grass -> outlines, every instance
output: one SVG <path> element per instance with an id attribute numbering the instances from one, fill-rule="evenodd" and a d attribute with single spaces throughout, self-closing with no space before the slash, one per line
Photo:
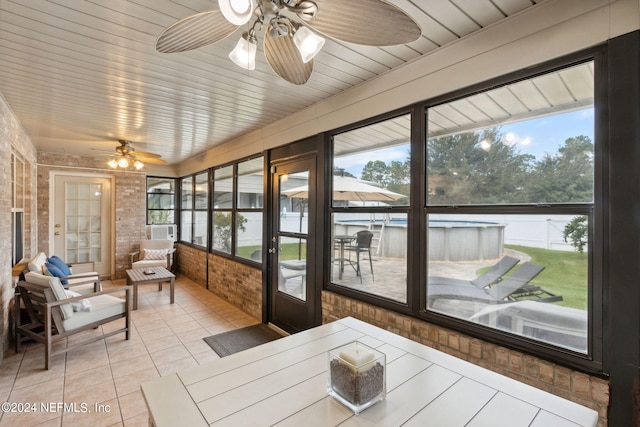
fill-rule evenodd
<path id="1" fill-rule="evenodd" d="M 289 260 L 298 259 L 298 243 L 288 243 L 280 245 L 280 260 Z M 262 249 L 262 246 L 258 245 L 252 246 L 245 246 L 238 248 L 238 255 L 239 255 L 245 258 L 250 258 L 250 256 L 255 250 Z M 303 259 L 306 257 L 306 243 L 303 243 L 301 249 L 301 255 Z"/>
<path id="2" fill-rule="evenodd" d="M 531 283 L 540 287 L 554 294 L 564 296 L 562 301 L 555 304 L 586 310 L 588 294 L 587 285 L 588 281 L 587 276 L 588 264 L 587 253 L 583 253 L 551 250 L 513 245 L 505 245 L 506 247 L 526 254 L 531 257 L 531 262 L 546 267 Z"/>

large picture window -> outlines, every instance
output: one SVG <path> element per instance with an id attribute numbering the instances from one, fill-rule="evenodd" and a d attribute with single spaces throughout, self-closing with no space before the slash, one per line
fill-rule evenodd
<path id="1" fill-rule="evenodd" d="M 425 210 L 427 229 L 427 310 L 435 312 L 584 354 L 589 354 L 589 302 L 592 283 L 590 264 L 593 244 L 595 186 L 594 63 L 582 63 L 427 109 L 427 202 Z"/>
<path id="2" fill-rule="evenodd" d="M 331 282 L 336 285 L 381 297 L 396 302 L 407 303 L 407 241 L 410 173 L 410 156 L 411 122 L 409 113 L 360 128 L 333 135 L 333 162 L 331 219 L 332 223 Z"/>

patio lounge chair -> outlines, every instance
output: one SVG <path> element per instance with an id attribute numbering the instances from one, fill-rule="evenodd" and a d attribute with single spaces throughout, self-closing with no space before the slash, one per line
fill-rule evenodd
<path id="1" fill-rule="evenodd" d="M 28 272 L 25 281 L 20 281 L 17 286 L 16 303 L 18 307 L 21 299 L 28 315 L 28 323 L 22 323 L 20 316 L 16 315 L 16 351 L 20 353 L 22 340 L 29 339 L 44 344 L 45 369 L 50 369 L 52 356 L 66 352 L 80 346 L 124 332 L 127 341 L 130 334 L 129 301 L 129 287 L 125 287 L 86 294 L 76 294 L 70 297 L 57 277 L 44 276 L 33 272 Z M 93 334 L 83 339 L 54 347 L 55 343 L 76 334 L 124 318 L 124 325 L 117 329 L 113 328 L 98 334 Z M 123 299 L 110 294 L 125 292 Z"/>
<path id="2" fill-rule="evenodd" d="M 428 285 L 427 292 L 428 305 L 432 306 L 436 299 L 446 299 L 467 300 L 483 302 L 493 304 L 514 301 L 524 298 L 534 298 L 539 301 L 548 302 L 562 301 L 562 297 L 551 293 L 529 283 L 532 280 L 544 269 L 544 267 L 530 262 L 525 262 L 514 273 L 500 281 L 485 289 L 481 289 L 466 285 L 442 284 Z"/>
<path id="3" fill-rule="evenodd" d="M 461 286 L 472 285 L 480 289 L 483 289 L 497 282 L 521 260 L 510 256 L 504 256 L 499 262 L 495 264 L 486 272 L 471 280 L 467 280 L 436 276 L 429 276 L 428 281 L 429 285 L 452 285 Z"/>

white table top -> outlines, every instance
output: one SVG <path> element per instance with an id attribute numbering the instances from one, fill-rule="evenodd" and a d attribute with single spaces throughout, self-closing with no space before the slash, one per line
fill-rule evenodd
<path id="1" fill-rule="evenodd" d="M 141 388 L 149 410 L 150 420 L 157 427 L 182 425 L 195 426 L 249 426 L 266 425 L 289 426 L 332 426 L 336 425 L 373 426 L 534 426 L 596 426 L 598 416 L 595 411 L 355 319 L 345 318 L 193 368 L 143 384 Z M 386 354 L 387 370 L 387 396 L 384 400 L 356 415 L 327 394 L 327 351 L 356 339 Z"/>

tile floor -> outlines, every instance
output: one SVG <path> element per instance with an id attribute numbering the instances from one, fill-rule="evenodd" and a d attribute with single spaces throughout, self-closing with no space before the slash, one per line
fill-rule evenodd
<path id="1" fill-rule="evenodd" d="M 31 344 L 20 354 L 10 353 L 0 365 L 0 401 L 15 404 L 13 409 L 24 409 L 21 413 L 0 411 L 0 426 L 20 427 L 25 426 L 148 426 L 146 406 L 140 391 L 140 384 L 187 367 L 199 365 L 219 357 L 201 338 L 260 322 L 212 294 L 188 279 L 179 276 L 176 281 L 175 304 L 169 304 L 168 285 L 159 293 L 156 284 L 139 286 L 138 310 L 132 312 L 132 331 L 130 341 L 125 341 L 123 333 L 54 357 L 50 371 L 44 371 L 44 353 L 41 345 Z M 124 281 L 107 281 L 103 283 L 104 289 L 124 285 Z M 119 323 L 113 322 L 86 334 L 102 333 L 103 328 L 120 327 Z"/>

